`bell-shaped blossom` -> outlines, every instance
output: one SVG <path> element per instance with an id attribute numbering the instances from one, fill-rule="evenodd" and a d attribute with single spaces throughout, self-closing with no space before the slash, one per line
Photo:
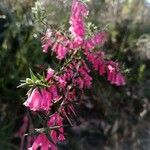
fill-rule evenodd
<path id="1" fill-rule="evenodd" d="M 37 150 L 39 148 L 42 150 L 56 150 L 58 149 L 56 145 L 58 141 L 63 141 L 65 140 L 64 133 L 63 124 L 63 120 L 61 116 L 57 113 L 56 113 L 52 115 L 51 116 L 48 122 L 48 126 L 52 128 L 53 127 L 58 126 L 58 129 L 54 130 L 50 130 L 49 133 L 50 136 L 52 141 L 49 140 L 44 133 L 39 134 L 37 138 L 35 140 L 32 146 L 33 147 L 31 147 L 27 150 Z"/>
<path id="2" fill-rule="evenodd" d="M 58 95 L 56 86 L 53 85 L 49 88 L 47 89 L 43 88 L 45 89 L 40 89 L 40 92 L 38 88 L 35 88 L 32 92 L 28 97 L 28 98 L 25 102 L 24 104 L 25 106 L 30 108 L 30 110 L 37 111 L 46 110 L 44 111 L 49 111 L 51 108 L 53 102 L 56 101 L 58 101 L 56 100 L 60 98 L 59 97 Z"/>
<path id="3" fill-rule="evenodd" d="M 82 78 L 81 77 L 81 81 L 80 78 L 78 82 L 81 82 L 80 85 L 81 83 L 80 88 L 83 83 L 85 85 L 82 87 L 86 88 L 90 88 L 92 83 L 92 78 L 89 74 L 90 71 L 88 67 L 84 64 L 84 66 L 81 66 L 79 69 L 79 73 Z"/>
<path id="4" fill-rule="evenodd" d="M 48 89 L 49 91 L 52 95 L 52 102 L 54 102 L 60 99 L 60 97 L 58 93 L 57 86 L 55 85 L 53 85 Z"/>
<path id="5" fill-rule="evenodd" d="M 109 63 L 108 61 L 107 70 L 107 75 L 108 75 L 107 79 L 113 84 L 117 85 L 118 86 L 125 85 L 125 80 L 122 74 L 118 72 L 118 64 L 112 61 L 110 61 Z"/>
<path id="6" fill-rule="evenodd" d="M 71 25 L 70 29 L 69 29 L 74 37 L 83 37 L 85 35 L 85 31 L 84 18 L 85 17 L 88 15 L 88 10 L 85 4 L 84 4 L 78 0 L 73 0 L 72 8 L 71 10 L 70 25 Z"/>
<path id="7" fill-rule="evenodd" d="M 95 70 L 99 72 L 100 75 L 102 75 L 106 74 L 107 76 L 107 80 L 110 81 L 111 84 L 115 84 L 116 86 L 120 86 L 125 85 L 125 80 L 122 74 L 120 72 L 119 74 L 118 68 L 118 64 L 116 62 L 110 61 L 106 61 L 104 58 L 104 53 L 102 52 L 92 53 L 88 51 L 86 51 L 85 54 L 89 62 L 91 62 Z"/>
<path id="8" fill-rule="evenodd" d="M 77 37 L 75 38 L 71 41 L 70 40 L 69 48 L 72 49 L 78 49 L 80 46 L 81 48 L 84 42 L 84 39 L 80 37 Z"/>
<path id="9" fill-rule="evenodd" d="M 43 52 L 47 53 L 49 48 L 51 47 L 51 50 L 56 53 L 57 58 L 61 60 L 65 57 L 68 51 L 68 49 L 67 48 L 70 43 L 70 41 L 63 35 L 59 32 L 56 32 L 54 37 L 54 34 L 52 37 L 52 32 L 49 30 L 48 29 L 46 33 L 42 38 L 42 46 Z"/>
<path id="10" fill-rule="evenodd" d="M 84 61 L 80 61 L 78 62 L 74 61 L 73 63 L 72 61 L 72 69 L 75 71 L 72 81 L 75 85 L 81 89 L 85 88 L 89 88 L 91 86 L 92 82 L 92 77 L 88 74 L 90 73 L 90 69 L 89 69 Z"/>
<path id="11" fill-rule="evenodd" d="M 67 52 L 67 48 L 65 47 L 61 44 L 59 44 L 56 51 L 57 58 L 61 60 L 64 58 L 65 58 Z"/>
<path id="12" fill-rule="evenodd" d="M 66 54 L 67 54 L 68 50 L 66 47 L 59 43 L 55 43 L 52 49 L 52 51 L 56 53 L 56 57 L 60 60 L 63 60 L 61 59 L 65 58 Z"/>
<path id="13" fill-rule="evenodd" d="M 55 72 L 52 68 L 48 68 L 47 73 L 46 79 L 48 80 L 51 79 Z"/>
<path id="14" fill-rule="evenodd" d="M 86 40 L 85 39 L 84 46 L 82 46 L 86 49 L 92 49 L 96 47 L 98 45 L 102 45 L 106 40 L 106 32 L 99 32 L 97 33 L 93 36 L 90 38 Z"/>
<path id="15" fill-rule="evenodd" d="M 52 102 L 52 94 L 45 89 L 41 89 L 40 92 L 38 88 L 37 88 L 33 90 L 31 94 L 31 96 L 30 94 L 27 100 L 26 100 L 24 104 L 25 106 L 30 108 L 30 110 L 37 111 L 43 110 L 47 111 L 50 110 L 50 106 L 52 105 L 51 100 Z"/>
<path id="16" fill-rule="evenodd" d="M 89 52 L 86 52 L 86 56 L 89 62 L 91 62 L 95 70 L 98 71 L 100 75 L 104 75 L 105 73 L 105 68 L 104 53 L 102 52 L 93 53 Z"/>
<path id="17" fill-rule="evenodd" d="M 65 88 L 65 87 L 67 83 L 66 79 L 64 75 L 60 75 L 62 76 L 56 76 L 55 78 L 57 82 L 58 80 L 60 87 Z"/>
<path id="18" fill-rule="evenodd" d="M 121 86 L 126 84 L 124 76 L 120 73 L 117 73 L 116 75 L 116 79 L 115 83 L 117 86 Z"/>
<path id="19" fill-rule="evenodd" d="M 50 120 L 48 122 L 48 126 L 52 127 L 57 125 L 57 126 L 61 127 L 57 130 L 59 131 L 52 130 L 51 133 L 52 138 L 53 140 L 53 135 L 56 135 L 56 141 L 54 138 L 54 142 L 57 142 L 57 140 L 61 141 L 65 140 L 64 133 L 63 124 L 63 120 L 61 116 L 59 115 L 61 114 L 55 113 L 52 115 L 51 114 Z"/>
<path id="20" fill-rule="evenodd" d="M 40 133 L 42 134 L 39 134 L 37 138 L 35 140 L 32 146 L 33 147 L 28 148 L 28 150 L 36 150 L 40 147 L 41 150 L 50 150 L 48 149 L 53 150 L 58 150 L 56 146 L 51 142 L 50 142 L 44 133 Z M 53 136 L 54 138 L 54 135 Z"/>

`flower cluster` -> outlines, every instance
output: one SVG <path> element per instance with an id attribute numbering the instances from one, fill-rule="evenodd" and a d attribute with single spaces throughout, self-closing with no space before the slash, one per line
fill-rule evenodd
<path id="1" fill-rule="evenodd" d="M 85 34 L 85 29 L 84 16 L 85 18 L 88 14 L 88 10 L 86 6 L 82 3 L 79 1 L 73 1 L 71 12 L 70 25 L 71 25 L 69 30 L 70 30 L 72 34 L 76 41 L 77 39 L 82 41 Z"/>
<path id="2" fill-rule="evenodd" d="M 95 53 L 87 52 L 85 53 L 88 60 L 88 61 L 92 63 L 94 69 L 99 72 L 100 75 L 105 75 L 106 73 L 107 77 L 107 80 L 111 82 L 109 83 L 116 85 L 116 86 L 120 86 L 125 85 L 125 81 L 124 76 L 119 72 L 118 65 L 120 65 L 116 62 L 112 61 L 108 61 L 104 59 L 104 52 L 97 52 Z"/>
<path id="3" fill-rule="evenodd" d="M 88 10 L 85 4 L 78 0 L 73 0 L 71 12 L 70 22 L 69 35 L 63 34 L 59 32 L 48 29 L 46 33 L 42 38 L 42 47 L 44 53 L 53 53 L 59 61 L 63 61 L 62 67 L 57 71 L 51 68 L 48 68 L 46 75 L 44 78 L 44 83 L 46 83 L 46 86 L 40 87 L 34 87 L 28 95 L 28 98 L 24 104 L 28 108 L 33 111 L 39 112 L 43 112 L 48 115 L 47 118 L 48 118 L 46 126 L 47 130 L 41 131 L 35 140 L 33 144 L 29 149 L 34 150 L 38 149 L 39 147 L 43 150 L 49 150 L 47 149 L 56 150 L 57 148 L 57 142 L 60 141 L 65 140 L 64 134 L 63 123 L 63 118 L 66 118 L 71 125 L 72 123 L 69 116 L 72 112 L 75 116 L 74 102 L 78 101 L 78 91 L 84 92 L 85 89 L 89 89 L 92 85 L 92 78 L 90 74 L 92 67 L 102 76 L 107 76 L 107 80 L 112 84 L 119 86 L 125 85 L 125 80 L 123 76 L 119 70 L 119 64 L 110 60 L 106 60 L 105 55 L 103 51 L 94 51 L 95 47 L 103 44 L 106 40 L 107 35 L 105 31 L 101 32 L 95 33 L 90 37 L 86 38 L 86 32 L 85 19 L 88 15 Z M 44 85 L 43 83 L 39 85 Z"/>
<path id="4" fill-rule="evenodd" d="M 39 148 L 37 147 L 41 147 L 41 150 L 49 150 L 47 149 L 57 150 L 56 143 L 58 140 L 61 141 L 65 140 L 64 133 L 64 131 L 62 127 L 63 123 L 62 122 L 62 118 L 58 113 L 54 113 L 50 118 L 49 122 L 48 120 L 48 125 L 49 127 L 53 127 L 57 125 L 61 127 L 59 129 L 57 134 L 57 131 L 53 130 L 49 131 L 48 133 L 49 135 L 43 133 L 39 134 L 35 141 L 34 142 L 32 146 L 32 147 L 29 148 L 29 150 L 35 150 Z M 48 139 L 47 135 L 48 136 L 52 136 L 50 138 L 52 137 L 53 138 L 52 140 Z"/>

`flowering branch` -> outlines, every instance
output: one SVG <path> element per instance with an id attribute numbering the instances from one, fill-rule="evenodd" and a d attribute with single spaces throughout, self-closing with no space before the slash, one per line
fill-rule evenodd
<path id="1" fill-rule="evenodd" d="M 120 72 L 119 67 L 119 63 L 110 60 L 106 60 L 105 55 L 103 51 L 95 51 L 94 49 L 99 45 L 103 45 L 107 37 L 107 33 L 103 31 L 92 34 L 90 32 L 90 36 L 86 37 L 86 29 L 85 18 L 89 15 L 87 5 L 78 0 L 73 0 L 71 11 L 69 34 L 59 32 L 55 30 L 47 29 L 47 31 L 41 39 L 43 52 L 47 53 L 51 52 L 52 55 L 56 57 L 59 62 L 63 62 L 59 70 L 48 68 L 46 75 L 34 75 L 30 69 L 31 78 L 28 78 L 22 82 L 22 84 L 18 87 L 27 86 L 33 90 L 28 93 L 28 98 L 23 104 L 32 111 L 40 114 L 41 111 L 46 116 L 44 120 L 43 127 L 38 129 L 35 129 L 33 133 L 29 134 L 25 134 L 25 136 L 30 135 L 38 134 L 30 150 L 35 150 L 41 147 L 41 150 L 48 150 L 49 148 L 52 150 L 57 150 L 57 142 L 65 140 L 63 120 L 65 117 L 72 126 L 73 124 L 70 118 L 70 114 L 76 115 L 73 104 L 80 101 L 78 100 L 79 96 L 79 92 L 83 93 L 85 89 L 91 88 L 93 79 L 90 73 L 94 68 L 101 76 L 106 76 L 108 81 L 112 84 L 116 86 L 121 86 L 125 85 L 125 80 L 124 76 Z M 91 66 L 88 65 L 90 62 Z"/>

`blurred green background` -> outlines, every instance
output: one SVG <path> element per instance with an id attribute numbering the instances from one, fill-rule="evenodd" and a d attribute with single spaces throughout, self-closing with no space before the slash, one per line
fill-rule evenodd
<path id="1" fill-rule="evenodd" d="M 93 88 L 87 92 L 86 96 L 82 97 L 83 101 L 81 105 L 77 108 L 78 117 L 74 120 L 77 120 L 75 126 L 66 129 L 67 139 L 65 143 L 61 144 L 60 149 L 67 150 L 149 150 L 150 148 L 150 61 L 150 2 L 147 0 L 84 0 L 88 4 L 90 11 L 89 19 L 88 20 L 101 29 L 106 29 L 109 33 L 109 37 L 104 47 L 107 54 L 111 59 L 120 61 L 125 68 L 127 81 L 127 85 L 124 87 L 115 87 L 109 84 L 105 78 L 99 77 L 96 73 L 92 73 L 95 78 Z M 27 111 L 22 105 L 25 100 L 26 89 L 19 89 L 15 88 L 19 85 L 20 80 L 29 76 L 29 68 L 31 68 L 35 71 L 39 71 L 39 66 L 46 64 L 49 59 L 41 50 L 41 45 L 39 35 L 46 30 L 49 26 L 45 25 L 41 22 L 43 20 L 57 29 L 62 28 L 67 28 L 69 25 L 68 21 L 70 12 L 71 1 L 67 0 L 39 0 L 40 4 L 35 0 L 1 0 L 0 3 L 0 150 L 12 150 L 19 149 L 20 139 L 15 137 L 14 135 L 20 127 L 22 118 Z"/>

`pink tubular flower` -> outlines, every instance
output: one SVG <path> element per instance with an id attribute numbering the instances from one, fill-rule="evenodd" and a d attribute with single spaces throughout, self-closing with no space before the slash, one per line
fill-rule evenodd
<path id="1" fill-rule="evenodd" d="M 63 76 L 56 76 L 55 80 L 56 79 L 57 82 L 58 80 L 60 87 L 65 88 L 65 87 L 67 83 L 65 76 L 61 75 Z"/>
<path id="2" fill-rule="evenodd" d="M 56 52 L 57 58 L 61 60 L 64 58 L 65 58 L 67 52 L 67 48 L 62 45 L 63 44 L 58 44 Z"/>
<path id="3" fill-rule="evenodd" d="M 57 126 L 61 127 L 58 129 L 58 132 L 54 130 L 51 131 L 51 135 L 53 140 L 54 140 L 55 144 L 57 141 L 57 140 L 61 141 L 65 140 L 64 134 L 64 130 L 62 126 L 63 126 L 63 120 L 61 116 L 57 113 L 56 113 L 52 115 L 51 114 L 50 120 L 48 122 L 48 126 L 52 127 L 57 125 Z M 54 139 L 53 136 L 53 135 L 56 135 Z"/>
<path id="4" fill-rule="evenodd" d="M 105 67 L 104 54 L 103 52 L 99 52 L 94 54 L 95 53 L 86 52 L 86 56 L 89 61 L 90 62 L 91 62 L 93 66 L 96 71 L 100 71 L 99 72 L 100 75 L 104 75 L 105 71 Z"/>
<path id="5" fill-rule="evenodd" d="M 99 32 L 97 33 L 92 37 L 88 39 L 84 42 L 84 48 L 87 49 L 92 49 L 96 47 L 97 45 L 102 44 L 106 41 L 106 34 L 107 36 L 106 32 Z"/>
<path id="6" fill-rule="evenodd" d="M 62 38 L 58 37 L 61 38 L 56 40 L 60 41 L 55 43 L 54 44 L 52 48 L 52 51 L 55 52 L 57 58 L 60 60 L 64 59 L 66 55 L 68 52 L 68 48 L 67 47 L 69 43 L 68 42 L 65 38 L 66 37 Z"/>
<path id="7" fill-rule="evenodd" d="M 115 84 L 118 86 L 121 86 L 126 84 L 124 76 L 120 73 L 117 73 L 116 76 L 116 80 Z"/>
<path id="8" fill-rule="evenodd" d="M 53 127 L 57 126 L 60 128 L 56 129 L 59 131 L 54 130 L 50 130 L 49 133 L 50 136 L 53 142 L 53 143 L 50 141 L 49 140 L 44 133 L 39 134 L 37 138 L 35 140 L 32 146 L 33 147 L 31 147 L 27 150 L 37 150 L 40 146 L 41 150 L 57 150 L 57 149 L 56 145 L 58 141 L 62 141 L 65 140 L 64 134 L 64 130 L 62 126 L 63 126 L 62 117 L 57 113 L 56 113 L 51 116 L 49 122 L 48 120 L 48 125 L 49 127 Z"/>
<path id="9" fill-rule="evenodd" d="M 35 140 L 32 146 L 33 147 L 28 148 L 28 150 L 37 150 L 40 146 L 41 150 L 49 150 L 49 149 L 53 150 L 57 150 L 57 147 L 50 142 L 47 138 L 45 134 L 41 133 L 43 134 L 39 134 L 37 138 Z"/>
<path id="10" fill-rule="evenodd" d="M 82 78 L 80 80 L 80 77 L 78 82 L 81 82 L 82 85 L 82 81 L 84 86 L 82 87 L 86 88 L 90 88 L 92 83 L 92 78 L 89 74 L 90 70 L 89 69 L 86 65 L 85 63 L 83 67 L 82 65 L 79 69 L 79 74 L 80 74 Z M 81 86 L 80 87 L 81 89 Z"/>
<path id="11" fill-rule="evenodd" d="M 84 21 L 84 17 L 88 15 L 88 11 L 86 5 L 85 5 L 78 0 L 73 0 L 72 8 L 71 10 L 70 25 L 71 25 L 70 29 L 69 29 L 74 37 L 83 37 L 85 34 L 85 28 Z"/>
<path id="12" fill-rule="evenodd" d="M 41 89 L 41 90 L 40 92 L 37 88 L 33 90 L 31 94 L 25 102 L 24 104 L 25 106 L 30 108 L 30 110 L 37 111 L 43 110 L 47 111 L 50 110 L 50 106 L 52 105 L 51 100 L 52 102 L 52 94 L 45 89 Z"/>
<path id="13" fill-rule="evenodd" d="M 108 61 L 104 60 L 104 54 L 103 52 L 93 53 L 86 51 L 85 54 L 87 58 L 89 61 L 90 62 L 91 62 L 95 70 L 99 72 L 100 75 L 103 75 L 107 73 L 107 80 L 110 81 L 111 84 L 115 84 L 116 86 L 120 86 L 125 85 L 125 80 L 122 74 L 118 72 L 118 64 L 112 61 Z"/>
<path id="14" fill-rule="evenodd" d="M 48 89 L 49 91 L 52 95 L 52 102 L 54 102 L 60 99 L 60 96 L 58 95 L 58 91 L 56 86 L 54 85 L 53 85 Z"/>
<path id="15" fill-rule="evenodd" d="M 37 88 L 32 91 L 31 96 L 30 94 L 27 100 L 26 100 L 24 104 L 25 106 L 30 108 L 30 110 L 37 111 L 43 110 L 48 111 L 50 110 L 53 102 L 58 100 L 59 98 L 57 91 L 57 90 L 56 86 L 53 85 L 49 88 L 47 89 L 43 88 L 45 89 L 40 89 L 40 92 Z"/>
<path id="16" fill-rule="evenodd" d="M 74 40 L 70 41 L 69 48 L 74 49 L 81 47 L 84 41 L 83 38 L 79 37 L 76 37 Z"/>
<path id="17" fill-rule="evenodd" d="M 52 78 L 53 75 L 55 71 L 51 68 L 48 68 L 47 73 L 46 79 L 49 80 L 51 78 Z"/>
<path id="18" fill-rule="evenodd" d="M 48 29 L 44 37 L 42 37 L 42 46 L 43 52 L 48 53 L 49 46 L 50 47 L 51 47 L 53 52 L 55 52 L 57 56 L 58 59 L 62 60 L 66 55 L 68 51 L 67 46 L 69 45 L 69 41 L 65 36 L 58 32 L 55 33 L 55 37 L 52 37 L 52 32 L 49 30 Z"/>
<path id="19" fill-rule="evenodd" d="M 107 70 L 108 77 L 107 78 L 111 83 L 116 85 L 119 86 L 125 85 L 125 80 L 121 73 L 120 73 L 117 71 L 118 65 L 117 63 L 110 61 L 109 63 L 108 61 Z"/>
<path id="20" fill-rule="evenodd" d="M 72 70 L 74 70 L 74 75 L 72 76 L 72 80 L 73 84 L 77 86 L 79 89 L 88 88 L 91 86 L 92 82 L 91 83 L 92 79 L 92 78 L 89 74 L 90 70 L 89 69 L 84 61 L 80 61 L 78 62 L 74 61 L 73 63 L 72 61 Z"/>

